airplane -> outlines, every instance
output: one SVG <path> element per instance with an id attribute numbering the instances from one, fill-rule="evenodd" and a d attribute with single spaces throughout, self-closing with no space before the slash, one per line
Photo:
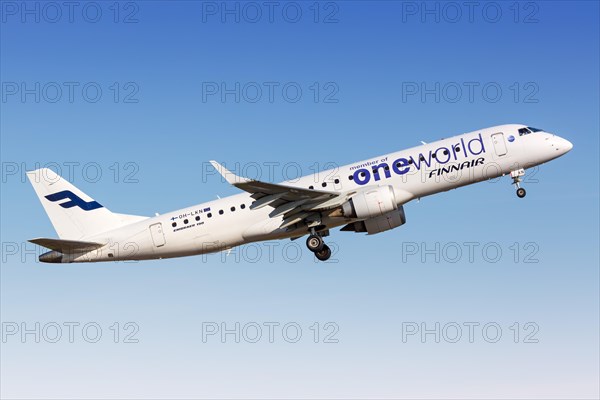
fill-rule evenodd
<path id="1" fill-rule="evenodd" d="M 297 239 L 307 235 L 306 245 L 318 260 L 325 261 L 331 257 L 331 250 L 324 240 L 333 228 L 342 226 L 341 231 L 362 232 L 372 235 L 402 226 L 406 221 L 404 205 L 411 201 L 467 185 L 508 175 L 515 186 L 517 197 L 524 198 L 527 192 L 520 185 L 526 169 L 545 163 L 569 152 L 573 146 L 569 141 L 549 132 L 519 124 L 509 124 L 478 130 L 400 151 L 368 159 L 282 183 L 270 183 L 238 176 L 216 161 L 210 162 L 228 183 L 243 191 L 239 194 L 151 217 L 113 213 L 47 167 L 29 171 L 27 175 L 60 239 L 38 238 L 29 241 L 51 250 L 39 256 L 40 262 L 59 263 L 162 259 L 225 251 L 247 243 L 279 239 Z"/>

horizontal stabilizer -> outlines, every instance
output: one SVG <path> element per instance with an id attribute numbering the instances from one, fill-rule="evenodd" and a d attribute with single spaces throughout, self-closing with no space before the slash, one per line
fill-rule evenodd
<path id="1" fill-rule="evenodd" d="M 54 239 L 50 238 L 38 238 L 29 240 L 29 242 L 60 252 L 64 254 L 90 251 L 105 246 L 101 243 L 80 241 L 70 240 Z"/>

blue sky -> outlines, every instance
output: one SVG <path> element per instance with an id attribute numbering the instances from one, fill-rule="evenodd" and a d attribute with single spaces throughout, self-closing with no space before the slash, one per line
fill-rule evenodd
<path id="1" fill-rule="evenodd" d="M 0 33 L 2 220 L 1 317 L 4 335 L 15 326 L 33 329 L 38 321 L 42 337 L 10 335 L 1 344 L 1 395 L 8 398 L 390 397 L 399 398 L 464 397 L 597 398 L 599 394 L 599 215 L 599 7 L 597 2 L 481 2 L 471 11 L 464 3 L 422 2 L 280 2 L 271 11 L 262 3 L 141 1 L 77 3 L 71 13 L 59 3 L 2 2 Z M 56 236 L 23 172 L 41 166 L 57 167 L 79 187 L 113 211 L 148 216 L 237 193 L 207 168 L 207 160 L 217 159 L 238 173 L 260 171 L 262 178 L 276 181 L 332 163 L 341 165 L 464 132 L 505 123 L 523 123 L 556 133 L 575 144 L 571 153 L 536 170 L 526 179 L 527 198 L 518 200 L 508 178 L 467 187 L 406 205 L 407 225 L 373 237 L 335 231 L 328 240 L 336 250 L 331 262 L 317 264 L 301 243 L 280 242 L 237 249 L 231 254 L 137 263 L 50 265 L 38 263 L 27 238 Z M 260 341 L 201 335 L 211 323 L 228 328 L 262 326 Z M 88 343 L 79 330 L 87 323 L 97 324 L 104 333 L 97 343 Z M 302 328 L 302 338 L 291 344 L 279 329 L 288 324 Z M 440 343 L 433 334 L 403 336 L 412 325 L 434 330 L 439 322 Z M 123 343 L 127 321 L 135 323 L 137 343 Z M 62 327 L 62 339 L 50 344 L 53 323 Z M 68 322 L 78 323 L 73 343 L 66 338 Z M 456 323 L 464 333 L 456 344 L 450 340 Z M 273 344 L 266 338 L 270 322 L 276 327 Z M 488 342 L 497 326 L 503 333 L 496 343 Z M 469 322 L 476 324 L 472 344 L 467 335 Z M 337 343 L 324 343 L 326 334 L 334 332 Z"/>

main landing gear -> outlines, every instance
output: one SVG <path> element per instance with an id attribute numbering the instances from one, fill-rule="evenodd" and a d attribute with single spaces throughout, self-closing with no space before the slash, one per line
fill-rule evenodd
<path id="1" fill-rule="evenodd" d="M 525 189 L 520 187 L 521 177 L 525 175 L 525 170 L 523 169 L 518 169 L 520 170 L 511 171 L 511 178 L 513 179 L 513 183 L 517 189 L 516 193 L 519 198 L 524 198 L 526 195 L 526 191 Z"/>
<path id="2" fill-rule="evenodd" d="M 311 233 L 307 239 L 306 244 L 309 250 L 315 254 L 316 258 L 321 261 L 325 261 L 330 258 L 332 253 L 330 248 L 324 242 L 323 238 L 316 232 L 314 228 L 311 228 Z"/>

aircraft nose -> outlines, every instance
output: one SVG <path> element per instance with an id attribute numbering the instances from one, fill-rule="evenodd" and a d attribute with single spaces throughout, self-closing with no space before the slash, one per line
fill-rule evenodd
<path id="1" fill-rule="evenodd" d="M 569 141 L 565 139 L 562 140 L 565 142 L 564 145 L 565 152 L 569 152 L 573 147 L 573 144 Z"/>
<path id="2" fill-rule="evenodd" d="M 573 144 L 569 141 L 563 138 L 558 137 L 557 150 L 561 151 L 562 155 L 568 152 L 573 148 Z"/>
<path id="3" fill-rule="evenodd" d="M 569 141 L 556 135 L 552 135 L 547 138 L 552 149 L 555 156 L 561 156 L 567 153 L 573 148 L 573 144 Z"/>

